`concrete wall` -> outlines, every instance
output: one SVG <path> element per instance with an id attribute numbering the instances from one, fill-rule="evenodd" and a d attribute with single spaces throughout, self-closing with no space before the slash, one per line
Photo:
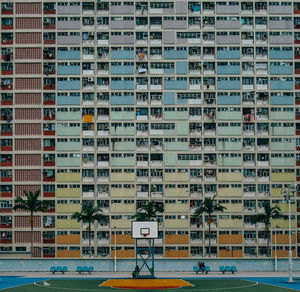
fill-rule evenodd
<path id="1" fill-rule="evenodd" d="M 113 271 L 114 263 L 113 258 L 112 260 L 104 259 L 84 259 L 80 260 L 76 259 L 33 259 L 35 260 L 27 259 L 6 259 L 2 258 L 0 261 L 0 272 L 14 272 L 18 271 L 23 272 L 37 271 L 44 272 L 50 271 L 50 266 L 67 266 L 69 271 L 75 271 L 77 266 L 94 266 L 95 271 Z M 212 271 L 218 271 L 220 266 L 235 265 L 239 271 L 274 271 L 274 259 L 228 259 L 224 258 L 220 259 L 204 259 L 191 259 L 187 260 L 169 259 L 159 259 L 155 260 L 155 271 L 188 271 L 192 272 L 193 266 L 197 264 L 197 261 L 204 260 L 207 267 L 209 265 Z M 133 271 L 135 264 L 135 259 L 129 260 L 123 259 L 121 260 L 117 260 L 117 271 Z M 278 259 L 278 271 L 288 271 L 288 259 Z M 294 259 L 293 264 L 293 271 L 300 271 L 300 259 Z"/>

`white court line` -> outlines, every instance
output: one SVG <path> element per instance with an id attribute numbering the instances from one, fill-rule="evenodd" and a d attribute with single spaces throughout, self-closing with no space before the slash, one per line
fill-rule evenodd
<path id="1" fill-rule="evenodd" d="M 83 291 L 104 291 L 112 291 L 111 289 L 107 290 L 103 289 L 104 288 L 96 289 L 80 289 L 64 287 L 60 287 L 52 286 L 53 285 L 48 286 L 40 285 L 35 282 L 33 284 L 36 286 L 44 288 L 50 288 L 60 290 L 64 290 Z M 202 289 L 197 288 L 197 291 L 215 291 L 222 290 L 237 289 L 254 287 L 259 285 L 260 283 L 257 282 L 255 283 L 248 285 L 232 287 L 212 288 L 208 288 Z M 189 290 L 180 290 L 180 292 L 191 291 Z M 247 281 L 249 280 L 245 280 L 243 281 Z M 120 289 L 125 289 L 123 288 L 122 288 Z"/>

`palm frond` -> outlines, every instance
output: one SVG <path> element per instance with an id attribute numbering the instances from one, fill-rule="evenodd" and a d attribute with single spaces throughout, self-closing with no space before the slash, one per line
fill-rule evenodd
<path id="1" fill-rule="evenodd" d="M 133 217 L 136 218 L 137 221 L 151 221 L 151 220 L 156 218 L 157 217 L 157 213 L 162 213 L 164 212 L 164 208 L 163 205 L 159 205 L 154 201 L 148 201 L 147 204 L 138 209 L 136 213 Z"/>

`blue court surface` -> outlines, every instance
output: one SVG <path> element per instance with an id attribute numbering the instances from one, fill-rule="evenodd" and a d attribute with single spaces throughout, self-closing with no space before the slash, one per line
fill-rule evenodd
<path id="1" fill-rule="evenodd" d="M 248 277 L 246 278 L 239 278 L 241 279 L 257 282 L 274 286 L 292 289 L 298 291 L 300 291 L 300 279 L 296 278 L 294 278 L 292 279 L 296 282 L 292 283 L 287 283 L 288 278 L 286 277 L 278 277 L 274 278 L 268 277 L 248 278 Z"/>
<path id="2" fill-rule="evenodd" d="M 24 278 L 20 276 L 0 276 L 0 290 L 7 288 L 15 287 L 19 286 L 33 283 L 36 281 L 42 281 L 47 279 L 45 278 Z"/>

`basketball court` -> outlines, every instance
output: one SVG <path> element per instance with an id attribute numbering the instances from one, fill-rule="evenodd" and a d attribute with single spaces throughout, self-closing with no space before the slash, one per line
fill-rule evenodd
<path id="1" fill-rule="evenodd" d="M 300 281 L 296 279 L 295 284 L 290 284 L 286 283 L 287 278 L 243 278 L 197 278 L 171 279 L 171 277 L 168 279 L 118 279 L 84 278 L 78 279 L 78 277 L 70 278 L 63 278 L 57 279 L 10 277 L 0 277 L 0 291 L 7 292 L 72 292 L 102 292 L 119 291 L 123 292 L 136 291 L 147 291 L 164 292 L 168 290 L 182 292 L 229 292 L 233 291 L 242 292 L 279 292 L 300 291 Z M 174 285 L 181 285 L 174 287 L 167 287 L 171 284 Z"/>

